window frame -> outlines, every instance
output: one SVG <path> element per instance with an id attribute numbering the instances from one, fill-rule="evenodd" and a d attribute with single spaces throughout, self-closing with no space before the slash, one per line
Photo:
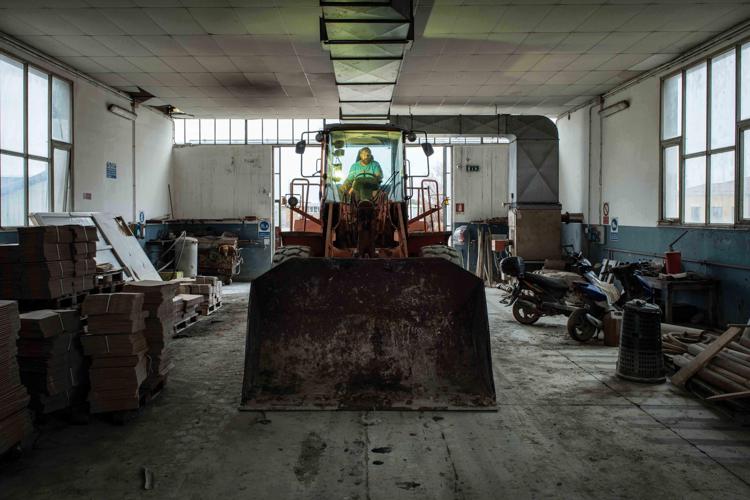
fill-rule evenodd
<path id="1" fill-rule="evenodd" d="M 750 129 L 750 118 L 741 121 L 742 69 L 742 47 L 750 43 L 750 37 L 722 48 L 662 76 L 659 82 L 659 124 L 658 128 L 659 150 L 659 218 L 657 225 L 717 228 L 750 228 L 750 218 L 743 218 L 742 177 L 743 172 L 741 140 L 743 130 Z M 734 144 L 714 149 L 711 144 L 711 127 L 712 62 L 716 58 L 724 55 L 734 51 L 735 63 L 735 84 L 734 103 L 735 109 Z M 687 102 L 687 70 L 706 64 L 706 142 L 704 150 L 686 154 L 685 149 Z M 711 222 L 711 156 L 726 152 L 734 152 L 734 195 L 733 222 L 727 223 Z M 702 156 L 706 156 L 705 189 L 705 221 L 701 223 L 686 222 L 685 160 Z M 681 91 L 680 136 L 668 139 L 661 138 L 664 125 L 663 109 L 665 81 L 677 75 L 681 75 Z M 665 187 L 664 180 L 665 170 L 664 153 L 667 148 L 679 145 L 679 218 L 665 218 Z"/>
<path id="2" fill-rule="evenodd" d="M 74 150 L 73 146 L 75 142 L 75 89 L 73 80 L 62 75 L 48 70 L 5 50 L 0 49 L 0 55 L 17 62 L 23 66 L 23 82 L 24 92 L 23 113 L 24 117 L 23 136 L 23 151 L 19 152 L 0 148 L 0 154 L 23 159 L 24 179 L 24 226 L 2 226 L 2 214 L 0 214 L 0 230 L 29 226 L 29 162 L 33 160 L 46 162 L 48 171 L 48 206 L 50 211 L 54 211 L 55 203 L 54 185 L 55 186 L 53 155 L 55 149 L 64 149 L 68 151 L 69 157 L 69 181 L 68 192 L 74 193 Z M 47 75 L 47 157 L 29 153 L 29 104 L 29 79 L 28 75 L 30 69 Z M 53 82 L 55 78 L 70 85 L 70 142 L 66 142 L 52 138 L 53 88 Z M 68 210 L 74 211 L 74 199 L 70 199 Z"/>

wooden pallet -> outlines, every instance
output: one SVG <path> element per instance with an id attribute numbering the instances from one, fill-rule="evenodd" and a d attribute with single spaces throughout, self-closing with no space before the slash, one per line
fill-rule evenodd
<path id="1" fill-rule="evenodd" d="M 108 284 L 104 285 L 98 285 L 94 287 L 91 291 L 92 294 L 102 294 L 117 293 L 121 292 L 125 284 L 124 280 L 119 282 L 112 282 Z"/>
<path id="2" fill-rule="evenodd" d="M 165 387 L 167 380 L 167 375 L 162 375 L 149 383 L 145 381 L 139 389 L 139 408 L 131 410 L 124 410 L 105 413 L 101 414 L 117 425 L 124 425 L 135 419 L 143 410 L 146 406 L 159 396 Z"/>
<path id="3" fill-rule="evenodd" d="M 213 305 L 201 305 L 198 310 L 199 310 L 200 315 L 204 316 L 208 316 L 212 314 L 218 310 L 222 307 L 222 302 L 219 301 Z"/>
<path id="4" fill-rule="evenodd" d="M 95 275 L 95 287 L 102 287 L 116 283 L 123 283 L 125 280 L 124 270 L 118 270 L 116 271 L 109 271 Z"/>
<path id="5" fill-rule="evenodd" d="M 52 299 L 22 299 L 18 301 L 19 305 L 19 308 L 22 312 L 43 309 L 62 309 L 79 308 L 87 296 L 89 295 L 90 291 L 83 291 L 65 295 Z"/>
<path id="6" fill-rule="evenodd" d="M 173 338 L 178 336 L 180 333 L 194 324 L 198 321 L 199 314 L 196 312 L 178 322 L 174 323 L 174 329 Z"/>

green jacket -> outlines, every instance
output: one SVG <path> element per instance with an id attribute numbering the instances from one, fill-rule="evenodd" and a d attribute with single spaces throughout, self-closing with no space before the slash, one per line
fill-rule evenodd
<path id="1" fill-rule="evenodd" d="M 371 192 L 379 187 L 383 177 L 382 169 L 377 161 L 373 160 L 368 164 L 363 166 L 358 160 L 352 165 L 348 175 L 343 184 L 344 190 L 347 191 L 352 188 L 356 178 L 357 182 L 357 191 L 363 191 L 359 193 L 360 198 L 370 198 L 371 194 L 364 193 L 368 190 Z M 358 174 L 370 174 L 367 176 L 361 176 L 357 179 Z"/>

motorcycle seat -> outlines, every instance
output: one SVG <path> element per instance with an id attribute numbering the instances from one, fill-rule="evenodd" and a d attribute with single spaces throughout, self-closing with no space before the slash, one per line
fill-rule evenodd
<path id="1" fill-rule="evenodd" d="M 530 282 L 538 285 L 541 287 L 546 287 L 551 289 L 566 290 L 569 288 L 569 284 L 565 280 L 557 278 L 553 278 L 534 273 L 525 274 L 524 278 Z"/>

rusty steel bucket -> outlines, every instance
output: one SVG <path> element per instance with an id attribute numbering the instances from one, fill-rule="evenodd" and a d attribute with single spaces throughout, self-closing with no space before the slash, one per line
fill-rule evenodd
<path id="1" fill-rule="evenodd" d="M 447 260 L 435 258 L 386 259 L 342 259 L 309 258 L 288 260 L 255 279 L 251 286 L 242 399 L 242 410 L 342 409 L 413 410 L 432 409 L 494 409 L 495 403 L 485 291 L 482 280 Z"/>

